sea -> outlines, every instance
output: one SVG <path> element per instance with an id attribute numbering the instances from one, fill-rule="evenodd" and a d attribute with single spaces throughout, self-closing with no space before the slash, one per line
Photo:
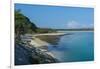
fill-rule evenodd
<path id="1" fill-rule="evenodd" d="M 49 51 L 53 54 L 55 58 L 59 60 L 59 62 L 72 62 L 87 61 L 93 61 L 94 59 L 94 32 L 92 31 L 80 31 L 82 32 L 77 31 L 73 32 L 68 32 L 64 31 L 62 32 L 69 33 L 71 34 L 67 35 L 61 36 L 59 41 L 57 45 L 52 45 L 48 46 L 48 51 Z"/>

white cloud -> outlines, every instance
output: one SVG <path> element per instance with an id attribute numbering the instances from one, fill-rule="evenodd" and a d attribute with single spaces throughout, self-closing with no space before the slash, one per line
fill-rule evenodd
<path id="1" fill-rule="evenodd" d="M 80 23 L 77 21 L 71 20 L 73 21 L 68 21 L 67 26 L 67 28 L 90 28 L 91 27 L 92 29 L 93 25 L 94 24 L 87 24 L 89 25 L 81 23 Z"/>
<path id="2" fill-rule="evenodd" d="M 94 24 L 90 24 L 90 25 L 93 29 L 94 25 Z"/>
<path id="3" fill-rule="evenodd" d="M 76 28 L 80 27 L 80 25 L 77 21 L 72 20 L 71 22 L 70 20 L 67 24 L 67 28 Z"/>

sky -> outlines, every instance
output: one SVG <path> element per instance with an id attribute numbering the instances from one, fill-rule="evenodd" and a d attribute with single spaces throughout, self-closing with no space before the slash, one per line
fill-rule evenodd
<path id="1" fill-rule="evenodd" d="M 18 10 L 20 9 L 22 13 L 26 16 L 33 22 L 37 25 L 36 26 L 43 28 L 48 28 L 61 29 L 76 28 L 93 28 L 94 24 L 94 10 L 93 8 L 89 8 L 75 7 L 62 6 L 58 6 L 42 5 L 26 4 L 15 4 L 15 9 Z"/>

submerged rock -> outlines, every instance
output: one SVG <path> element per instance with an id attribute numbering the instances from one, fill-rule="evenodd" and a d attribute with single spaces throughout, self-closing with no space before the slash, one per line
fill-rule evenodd
<path id="1" fill-rule="evenodd" d="M 40 50 L 42 49 L 37 48 L 32 46 L 32 47 L 26 44 L 15 44 L 15 65 L 22 65 L 35 64 L 41 64 L 50 63 L 54 63 L 58 62 L 58 60 L 52 56 L 43 51 Z"/>

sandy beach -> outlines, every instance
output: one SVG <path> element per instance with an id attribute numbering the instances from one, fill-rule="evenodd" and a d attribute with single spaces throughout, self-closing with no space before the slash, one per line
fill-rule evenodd
<path id="1" fill-rule="evenodd" d="M 53 36 L 58 35 L 56 36 L 65 35 L 68 33 L 58 32 L 60 33 L 49 33 L 37 34 L 32 35 L 35 36 L 43 36 L 44 35 Z"/>
<path id="2" fill-rule="evenodd" d="M 49 44 L 48 43 L 44 41 L 39 39 L 40 38 L 33 37 L 33 38 L 30 43 L 31 44 L 35 46 L 35 47 L 48 46 Z"/>
<path id="3" fill-rule="evenodd" d="M 59 36 L 66 35 L 66 33 L 46 33 L 42 34 L 36 34 L 32 35 L 32 39 L 33 38 L 30 43 L 31 44 L 35 46 L 35 47 L 48 46 L 49 44 L 49 43 L 38 38 L 36 37 L 39 36 Z"/>

